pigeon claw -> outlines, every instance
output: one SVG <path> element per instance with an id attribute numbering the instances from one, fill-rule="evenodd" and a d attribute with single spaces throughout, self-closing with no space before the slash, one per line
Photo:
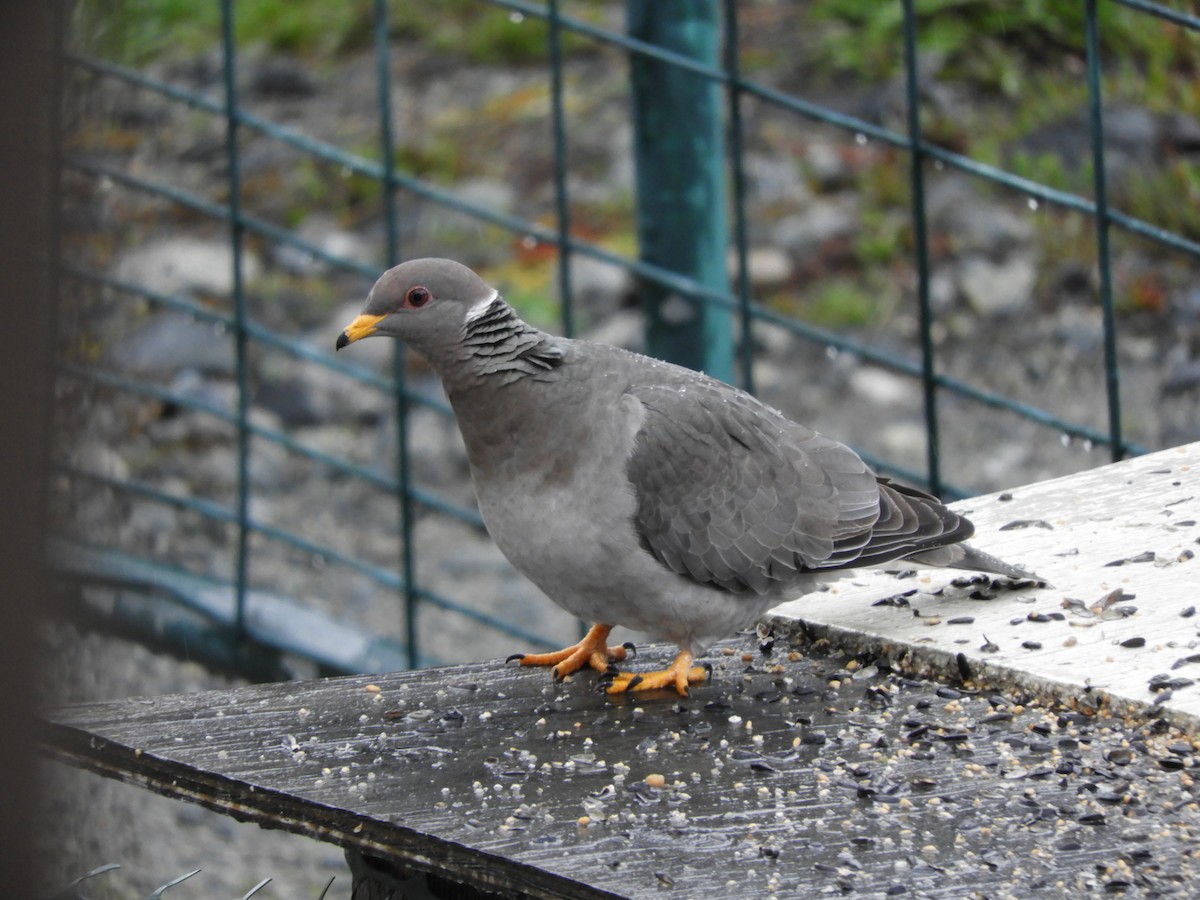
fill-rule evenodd
<path id="1" fill-rule="evenodd" d="M 694 666 L 691 652 L 684 650 L 679 653 L 670 667 L 663 670 L 640 673 L 622 673 L 616 677 L 608 688 L 608 694 L 619 694 L 655 690 L 673 687 L 681 696 L 688 696 L 688 685 L 703 683 L 711 679 L 711 666 Z"/>
<path id="2" fill-rule="evenodd" d="M 506 663 L 518 660 L 520 666 L 552 666 L 551 673 L 557 682 L 587 666 L 603 674 L 614 670 L 614 663 L 626 659 L 627 647 L 609 647 L 606 642 L 613 626 L 597 624 L 592 626 L 584 637 L 577 643 L 559 651 L 540 654 L 514 654 L 507 658 Z"/>

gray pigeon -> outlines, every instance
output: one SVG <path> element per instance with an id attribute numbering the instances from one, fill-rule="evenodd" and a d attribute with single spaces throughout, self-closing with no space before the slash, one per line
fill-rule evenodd
<path id="1" fill-rule="evenodd" d="M 549 335 L 523 322 L 497 291 L 464 266 L 446 259 L 415 259 L 390 269 L 373 285 L 364 310 L 337 339 L 337 349 L 372 334 L 398 338 L 426 359 L 442 380 L 464 440 L 480 511 L 490 533 L 507 558 L 559 606 L 593 625 L 581 642 L 556 653 L 514 656 L 523 665 L 549 665 L 558 679 L 588 666 L 613 676 L 610 693 L 673 687 L 682 695 L 707 675 L 693 660 L 715 641 L 756 620 L 771 607 L 858 568 L 899 560 L 987 572 L 1020 579 L 1034 576 L 961 543 L 974 533 L 970 522 L 929 495 L 878 476 L 849 448 L 791 420 L 744 392 L 702 374 L 614 347 Z M 674 643 L 681 649 L 669 669 L 639 674 L 614 672 L 630 646 L 609 646 L 607 638 L 616 624 L 642 630 Z"/>

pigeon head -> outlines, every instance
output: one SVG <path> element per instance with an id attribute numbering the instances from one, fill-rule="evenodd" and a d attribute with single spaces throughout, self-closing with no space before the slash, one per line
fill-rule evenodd
<path id="1" fill-rule="evenodd" d="M 378 335 L 399 338 L 424 356 L 435 356 L 461 342 L 465 324 L 488 309 L 498 296 L 497 292 L 467 267 L 448 259 L 426 258 L 407 261 L 385 272 L 376 282 L 369 294 L 363 311 L 339 336 L 335 345 L 338 350 L 362 338 Z"/>

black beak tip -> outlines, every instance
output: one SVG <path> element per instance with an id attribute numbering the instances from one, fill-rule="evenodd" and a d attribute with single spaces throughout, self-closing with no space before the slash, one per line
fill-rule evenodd
<path id="1" fill-rule="evenodd" d="M 337 337 L 335 349 L 339 351 L 349 344 L 350 340 L 348 336 L 344 331 Z"/>

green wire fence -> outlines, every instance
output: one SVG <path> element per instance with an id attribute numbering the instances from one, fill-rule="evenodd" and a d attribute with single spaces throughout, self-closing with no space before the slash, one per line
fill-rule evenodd
<path id="1" fill-rule="evenodd" d="M 220 6 L 220 92 L 195 91 L 165 76 L 78 52 L 67 57 L 71 71 L 96 81 L 118 83 L 224 122 L 224 192 L 216 199 L 94 154 L 64 151 L 64 167 L 72 177 L 154 199 L 193 221 L 220 224 L 232 248 L 231 303 L 226 309 L 129 281 L 89 262 L 66 264 L 64 281 L 159 310 L 173 311 L 220 329 L 233 344 L 236 401 L 231 409 L 85 358 L 63 361 L 60 379 L 207 415 L 233 430 L 236 472 L 232 499 L 200 496 L 60 460 L 59 473 L 69 482 L 193 515 L 233 529 L 233 566 L 227 578 L 214 577 L 117 543 L 56 538 L 50 552 L 58 571 L 80 582 L 118 587 L 120 601 L 102 616 L 107 626 L 123 628 L 210 661 L 268 676 L 285 671 L 284 656 L 309 660 L 324 673 L 370 671 L 438 662 L 421 638 L 420 611 L 431 607 L 524 644 L 550 646 L 554 639 L 498 611 L 455 600 L 421 585 L 414 532 L 422 516 L 441 516 L 478 530 L 483 525 L 472 506 L 423 487 L 413 478 L 410 425 L 415 410 L 451 416 L 445 402 L 412 384 L 402 346 L 385 375 L 332 353 L 333 334 L 323 346 L 262 326 L 250 312 L 243 254 L 248 240 L 289 247 L 369 285 L 380 269 L 331 251 L 245 207 L 243 138 L 250 133 L 378 187 L 384 262 L 389 267 L 407 256 L 401 220 L 405 204 L 420 201 L 554 250 L 562 332 L 576 331 L 572 264 L 583 257 L 629 271 L 640 287 L 651 351 L 755 388 L 755 328 L 767 323 L 820 348 L 847 354 L 921 383 L 927 451 L 923 471 L 869 459 L 880 468 L 952 497 L 966 492 L 943 476 L 939 409 L 947 398 L 1005 412 L 1042 428 L 1048 440 L 1074 439 L 1105 448 L 1114 460 L 1149 449 L 1128 438 L 1123 424 L 1110 234 L 1115 228 L 1193 260 L 1200 258 L 1200 243 L 1110 206 L 1107 187 L 1099 7 L 1108 2 L 1189 32 L 1200 31 L 1200 16 L 1146 0 L 1083 0 L 1093 196 L 1072 193 L 974 159 L 924 137 L 918 53 L 918 13 L 912 0 L 901 0 L 905 132 L 785 92 L 744 74 L 739 35 L 743 6 L 732 0 L 661 4 L 629 2 L 627 31 L 596 24 L 595 17 L 564 14 L 558 1 L 498 0 L 489 5 L 547 26 L 546 66 L 552 143 L 553 225 L 472 202 L 404 168 L 397 151 L 389 4 L 370 2 L 378 131 L 376 151 L 352 151 L 250 110 L 240 98 L 234 0 L 209 0 Z M 957 172 L 1094 219 L 1108 427 L 1078 421 L 939 371 L 925 179 L 931 167 Z M 756 299 L 749 275 L 750 234 L 746 198 L 746 103 L 759 104 L 906 154 L 919 341 L 918 358 L 788 315 Z M 623 254 L 579 234 L 572 221 L 570 122 L 564 68 L 569 42 L 618 49 L 630 59 L 636 155 L 638 256 Z M 389 399 L 396 419 L 395 454 L 387 466 L 367 466 L 253 417 L 251 355 L 263 349 L 331 371 Z M 255 514 L 252 467 L 260 441 L 306 459 L 333 477 L 352 479 L 395 498 L 399 522 L 392 564 L 371 561 Z M 351 618 L 315 612 L 274 586 L 253 587 L 255 542 L 261 539 L 353 574 L 402 599 L 403 616 L 395 638 L 352 625 Z M 682 298 L 694 312 L 683 325 L 660 312 L 668 298 Z"/>

